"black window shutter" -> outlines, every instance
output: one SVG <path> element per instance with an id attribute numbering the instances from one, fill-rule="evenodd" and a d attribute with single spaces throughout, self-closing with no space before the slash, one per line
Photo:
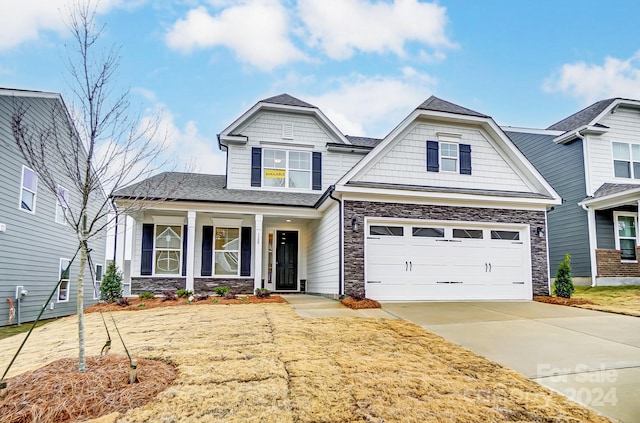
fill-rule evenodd
<path id="1" fill-rule="evenodd" d="M 258 147 L 253 147 L 252 150 L 251 175 L 251 187 L 261 187 L 261 179 L 262 157 L 262 149 Z"/>
<path id="2" fill-rule="evenodd" d="M 471 146 L 467 144 L 459 144 L 460 164 L 460 174 L 471 175 L 472 171 L 471 164 Z"/>
<path id="3" fill-rule="evenodd" d="M 241 244 L 240 261 L 241 265 L 240 272 L 240 276 L 251 276 L 251 250 L 252 238 L 251 240 L 252 228 L 250 227 L 241 227 Z"/>
<path id="4" fill-rule="evenodd" d="M 154 234 L 154 224 L 143 224 L 142 231 L 142 240 L 141 263 L 141 275 L 151 275 L 152 273 L 153 254 Z"/>
<path id="5" fill-rule="evenodd" d="M 427 172 L 439 172 L 439 146 L 437 141 L 427 141 Z"/>
<path id="6" fill-rule="evenodd" d="M 203 226 L 202 235 L 202 246 L 201 269 L 201 276 L 212 276 L 213 233 L 213 226 Z"/>
<path id="7" fill-rule="evenodd" d="M 182 276 L 186 276 L 187 259 L 188 231 L 188 226 L 184 224 L 183 229 L 183 238 L 182 259 Z"/>
<path id="8" fill-rule="evenodd" d="M 312 190 L 322 190 L 322 152 L 312 152 Z"/>

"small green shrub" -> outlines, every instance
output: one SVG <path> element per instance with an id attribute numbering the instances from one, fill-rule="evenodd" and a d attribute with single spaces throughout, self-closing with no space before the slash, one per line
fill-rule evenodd
<path id="1" fill-rule="evenodd" d="M 143 292 L 138 295 L 138 297 L 141 299 L 151 299 L 155 298 L 155 294 L 151 292 Z"/>
<path id="2" fill-rule="evenodd" d="M 180 289 L 176 291 L 176 294 L 178 298 L 188 297 L 193 295 L 193 291 L 185 289 Z"/>
<path id="3" fill-rule="evenodd" d="M 212 303 L 220 303 L 220 299 L 218 298 L 213 298 L 212 301 Z"/>
<path id="4" fill-rule="evenodd" d="M 227 294 L 231 292 L 231 288 L 226 286 L 219 286 L 214 288 L 214 293 L 219 296 L 223 297 Z"/>
<path id="5" fill-rule="evenodd" d="M 558 297 L 566 298 L 570 298 L 573 293 L 575 289 L 572 282 L 570 261 L 571 257 L 569 254 L 566 254 L 564 259 L 559 265 L 558 270 L 556 274 L 556 279 L 553 288 L 554 294 Z"/>
<path id="6" fill-rule="evenodd" d="M 123 276 L 116 266 L 115 262 L 110 262 L 100 284 L 100 300 L 110 303 L 118 301 L 122 296 L 122 286 Z"/>
<path id="7" fill-rule="evenodd" d="M 262 299 L 265 298 L 269 298 L 271 293 L 268 289 L 262 288 L 256 288 L 255 291 L 255 296 Z"/>
<path id="8" fill-rule="evenodd" d="M 138 307 L 144 307 L 147 305 L 143 302 L 141 303 L 140 304 L 139 302 Z"/>

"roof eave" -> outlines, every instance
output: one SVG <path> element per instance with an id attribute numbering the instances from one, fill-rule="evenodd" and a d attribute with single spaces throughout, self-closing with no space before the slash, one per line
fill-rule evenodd
<path id="1" fill-rule="evenodd" d="M 566 132 L 559 136 L 554 139 L 555 144 L 566 144 L 578 138 L 577 134 L 584 135 L 601 135 L 608 132 L 609 128 L 604 126 L 585 125 L 570 131 Z"/>

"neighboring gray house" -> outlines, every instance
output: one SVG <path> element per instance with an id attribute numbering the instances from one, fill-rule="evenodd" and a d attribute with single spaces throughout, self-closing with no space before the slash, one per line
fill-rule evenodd
<path id="1" fill-rule="evenodd" d="M 514 143 L 562 197 L 563 203 L 548 210 L 550 264 L 553 274 L 566 253 L 572 254 L 572 275 L 594 285 L 627 284 L 640 284 L 640 266 L 638 261 L 640 241 L 637 231 L 640 196 L 640 101 L 618 98 L 600 101 L 542 130 L 515 128 L 503 128 Z"/>
<path id="2" fill-rule="evenodd" d="M 163 174 L 116 192 L 115 200 L 119 207 L 142 195 L 164 199 L 167 191 L 154 181 L 178 178 L 183 182 L 169 200 L 132 216 L 135 221 L 132 240 L 131 293 L 183 288 L 207 293 L 224 284 L 246 294 L 262 286 L 276 292 L 309 292 L 330 295 L 361 293 L 376 300 L 442 300 L 531 299 L 533 294 L 546 295 L 550 292 L 546 242 L 546 208 L 561 204 L 558 195 L 490 117 L 432 96 L 417 107 L 383 140 L 343 135 L 318 108 L 284 93 L 258 102 L 219 134 L 219 146 L 227 155 L 227 175 Z"/>
<path id="3" fill-rule="evenodd" d="M 9 309 L 9 299 L 13 302 L 16 312 L 19 305 L 21 322 L 34 321 L 42 307 L 46 308 L 43 319 L 64 316 L 76 313 L 76 279 L 79 259 L 73 263 L 68 274 L 62 272 L 76 251 L 79 242 L 74 232 L 65 221 L 66 205 L 72 207 L 80 201 L 73 189 L 74 183 L 59 174 L 60 185 L 56 196 L 40 183 L 37 172 L 27 166 L 14 140 L 11 123 L 16 105 L 21 105 L 27 109 L 26 118 L 30 125 L 45 125 L 51 117 L 52 110 L 58 110 L 60 116 L 68 117 L 60 94 L 0 88 L 0 326 L 8 325 Z M 91 243 L 94 273 L 100 278 L 105 266 L 105 241 Z M 91 280 L 90 273 L 86 271 L 85 304 L 92 305 L 99 294 L 97 281 Z M 62 275 L 64 280 L 49 304 L 45 302 Z M 16 289 L 20 285 L 27 294 L 16 300 Z M 17 323 L 17 315 L 12 324 Z"/>

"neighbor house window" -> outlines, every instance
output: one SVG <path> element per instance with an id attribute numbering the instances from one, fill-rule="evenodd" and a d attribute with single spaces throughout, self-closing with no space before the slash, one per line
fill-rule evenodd
<path id="1" fill-rule="evenodd" d="M 28 212 L 34 213 L 36 204 L 37 188 L 38 177 L 34 171 L 23 165 L 22 170 L 21 197 L 20 198 L 20 209 L 24 210 Z"/>
<path id="2" fill-rule="evenodd" d="M 69 301 L 70 275 L 70 271 L 69 266 L 71 261 L 67 259 L 60 259 L 58 276 L 59 274 L 60 283 L 58 287 L 58 293 L 57 302 L 65 302 Z"/>
<path id="3" fill-rule="evenodd" d="M 637 236 L 637 227 L 636 223 L 637 215 L 633 213 L 628 213 L 614 212 L 614 220 L 616 225 L 615 234 L 616 249 L 620 250 L 621 254 L 621 260 L 628 260 L 633 261 L 637 260 L 636 252 Z"/>
<path id="4" fill-rule="evenodd" d="M 442 171 L 447 172 L 458 172 L 458 145 L 456 144 L 440 142 L 440 167 Z"/>
<path id="5" fill-rule="evenodd" d="M 214 276 L 226 275 L 235 276 L 239 275 L 240 230 L 239 227 L 215 227 L 214 236 Z"/>
<path id="6" fill-rule="evenodd" d="M 613 153 L 614 175 L 620 178 L 627 178 L 640 179 L 640 144 L 632 144 L 616 142 L 612 142 Z"/>
<path id="7" fill-rule="evenodd" d="M 155 258 L 155 275 L 179 275 L 181 271 L 181 266 L 182 230 L 182 226 L 175 225 L 156 225 L 155 230 L 154 256 Z"/>
<path id="8" fill-rule="evenodd" d="M 57 189 L 56 208 L 56 213 L 55 222 L 62 224 L 66 224 L 66 218 L 68 210 L 69 198 L 69 190 L 59 185 Z"/>
<path id="9" fill-rule="evenodd" d="M 270 187 L 278 187 L 302 189 L 311 189 L 311 184 L 312 167 L 311 164 L 311 152 L 292 151 L 269 149 L 264 149 L 262 154 L 263 164 L 263 186 Z"/>
<path id="10" fill-rule="evenodd" d="M 103 265 L 97 264 L 95 270 L 94 292 L 93 298 L 95 299 L 99 299 L 100 297 L 100 287 L 103 275 Z"/>

